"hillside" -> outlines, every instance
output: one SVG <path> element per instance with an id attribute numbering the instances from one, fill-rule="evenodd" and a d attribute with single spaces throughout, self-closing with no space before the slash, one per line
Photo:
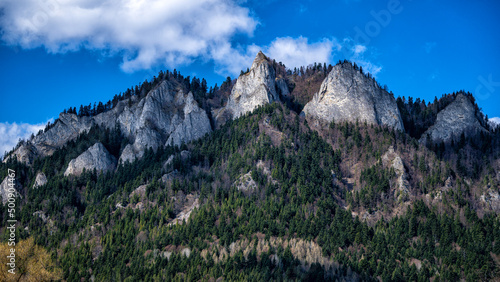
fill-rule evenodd
<path id="1" fill-rule="evenodd" d="M 19 240 L 31 239 L 49 253 L 63 280 L 131 281 L 144 280 L 299 280 L 366 281 L 491 280 L 500 278 L 500 128 L 491 128 L 471 95 L 463 91 L 446 95 L 430 104 L 410 97 L 396 97 L 355 65 L 345 61 L 333 67 L 319 64 L 293 71 L 259 53 L 251 69 L 236 80 L 227 79 L 220 87 L 207 88 L 205 80 L 185 78 L 176 72 L 165 72 L 100 107 L 65 110 L 58 121 L 30 140 L 20 143 L 0 165 L 0 180 L 6 179 L 8 169 L 15 169 L 17 177 L 17 232 Z M 304 106 L 315 99 L 327 108 L 339 107 L 334 100 L 341 96 L 346 105 L 351 102 L 342 87 L 325 87 L 336 83 L 332 70 L 347 67 L 358 83 L 352 91 L 370 107 L 368 96 L 377 90 L 393 101 L 398 127 L 383 122 L 381 109 L 373 106 L 373 119 L 318 117 L 301 113 Z M 425 139 L 425 132 L 440 127 L 441 117 L 466 112 L 476 131 L 465 125 L 462 132 L 445 140 Z M 0 206 L 4 243 L 9 238 L 7 205 Z M 68 133 L 65 141 L 48 143 L 59 131 Z M 222 109 L 232 113 L 219 119 Z M 153 142 L 140 136 L 156 136 Z M 319 94 L 328 93 L 330 99 L 323 99 Z M 66 130 L 69 123 L 79 130 Z M 132 157 L 123 157 L 126 151 L 133 152 Z M 249 77 L 266 83 L 252 83 Z"/>

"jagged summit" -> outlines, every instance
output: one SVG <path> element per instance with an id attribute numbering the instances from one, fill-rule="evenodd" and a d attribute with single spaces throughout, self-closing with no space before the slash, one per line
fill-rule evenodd
<path id="1" fill-rule="evenodd" d="M 420 142 L 426 142 L 428 138 L 434 142 L 444 141 L 445 142 L 449 141 L 453 138 L 458 138 L 463 133 L 470 134 L 468 133 L 481 131 L 486 132 L 486 128 L 482 127 L 476 116 L 476 110 L 471 100 L 462 93 L 458 93 L 454 101 L 437 114 L 436 123 L 421 135 Z"/>
<path id="2" fill-rule="evenodd" d="M 249 71 L 239 77 L 231 92 L 226 106 L 220 109 L 215 111 L 215 116 L 217 121 L 222 121 L 231 118 L 237 118 L 253 110 L 258 107 L 275 101 L 279 101 L 279 92 L 285 94 L 289 93 L 286 85 L 276 78 L 276 72 L 269 58 L 260 51 L 256 56 Z"/>
<path id="3" fill-rule="evenodd" d="M 252 64 L 251 69 L 254 69 L 258 67 L 258 65 L 265 62 L 270 63 L 270 59 L 261 51 L 259 51 L 256 56 Z"/>
<path id="4" fill-rule="evenodd" d="M 207 114 L 194 99 L 191 92 L 187 93 L 165 80 L 149 92 L 141 100 L 136 95 L 121 101 L 110 110 L 91 117 L 85 116 L 78 116 L 72 113 L 61 113 L 54 125 L 44 132 L 38 135 L 32 140 L 21 145 L 10 155 L 6 159 L 14 156 L 17 160 L 31 165 L 34 159 L 51 155 L 70 141 L 74 140 L 82 133 L 88 132 L 92 126 L 97 125 L 110 129 L 118 125 L 124 135 L 131 143 L 126 146 L 120 156 L 121 161 L 131 161 L 142 156 L 145 149 L 150 148 L 156 150 L 159 146 L 172 144 L 176 145 L 196 139 L 211 131 L 210 121 Z"/>
<path id="5" fill-rule="evenodd" d="M 304 107 L 303 112 L 307 118 L 319 119 L 327 122 L 336 121 L 346 121 L 355 122 L 356 120 L 365 121 L 369 124 L 385 125 L 398 130 L 404 130 L 403 123 L 394 96 L 380 87 L 375 80 L 365 75 L 351 64 L 347 63 L 336 64 L 323 82 L 318 93 L 315 94 L 312 100 Z"/>

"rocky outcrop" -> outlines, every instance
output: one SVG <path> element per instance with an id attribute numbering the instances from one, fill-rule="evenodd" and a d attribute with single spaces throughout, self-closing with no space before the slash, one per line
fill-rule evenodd
<path id="1" fill-rule="evenodd" d="M 234 186 L 235 186 L 237 190 L 245 192 L 251 192 L 257 190 L 257 184 L 252 177 L 251 172 L 249 172 L 241 176 L 235 181 Z"/>
<path id="2" fill-rule="evenodd" d="M 226 106 L 219 110 L 215 111 L 217 121 L 226 118 L 223 116 L 229 116 L 233 119 L 252 111 L 258 107 L 271 103 L 275 101 L 279 101 L 279 96 L 278 91 L 287 96 L 288 89 L 284 80 L 277 83 L 275 70 L 270 61 L 262 52 L 259 52 L 254 60 L 249 72 L 240 75 L 230 94 L 229 99 Z"/>
<path id="3" fill-rule="evenodd" d="M 117 125 L 128 140 L 132 141 L 124 149 L 119 159 L 123 162 L 130 161 L 142 157 L 145 149 L 150 148 L 154 150 L 163 145 L 180 145 L 185 142 L 200 138 L 211 131 L 210 121 L 205 111 L 197 104 L 191 92 L 186 94 L 167 81 L 163 81 L 142 99 L 135 96 L 119 102 L 114 108 L 93 117 L 79 117 L 74 114 L 62 113 L 52 127 L 29 142 L 25 142 L 8 157 L 14 157 L 27 164 L 32 164 L 34 158 L 48 156 L 68 142 L 77 138 L 79 134 L 86 132 L 94 125 L 98 125 L 112 130 Z"/>
<path id="4" fill-rule="evenodd" d="M 38 187 L 46 184 L 47 183 L 47 179 L 45 174 L 43 172 L 39 172 L 36 176 L 34 186 L 33 184 L 33 188 L 38 188 Z"/>
<path id="5" fill-rule="evenodd" d="M 0 185 L 0 196 L 4 205 L 8 202 L 9 194 L 10 194 L 14 193 L 14 197 L 17 197 L 21 195 L 18 193 L 19 187 L 20 189 L 19 183 L 18 181 L 14 179 L 14 182 L 9 182 L 9 178 L 8 176 L 4 178 L 4 179 Z"/>
<path id="6" fill-rule="evenodd" d="M 398 199 L 399 201 L 403 201 L 408 200 L 410 184 L 409 183 L 408 178 L 403 162 L 401 158 L 394 150 L 392 145 L 388 150 L 382 157 L 382 162 L 385 167 L 393 168 L 396 175 L 396 185 L 394 193 L 394 197 Z"/>
<path id="7" fill-rule="evenodd" d="M 437 114 L 436 122 L 421 136 L 420 142 L 425 142 L 429 140 L 433 142 L 443 141 L 445 142 L 450 141 L 454 138 L 459 138 L 462 133 L 468 134 L 472 132 L 476 132 L 480 131 L 487 132 L 480 124 L 475 114 L 475 108 L 472 102 L 463 94 L 459 92 L 453 102 Z"/>
<path id="8" fill-rule="evenodd" d="M 363 74 L 350 63 L 343 63 L 335 66 L 323 82 L 318 93 L 316 93 L 311 101 L 304 107 L 303 112 L 308 119 L 319 119 L 327 122 L 336 121 L 345 121 L 354 122 L 358 120 L 361 122 L 365 121 L 369 124 L 384 125 L 399 130 L 404 130 L 403 123 L 394 96 L 378 86 L 377 82 Z"/>
<path id="9" fill-rule="evenodd" d="M 23 143 L 10 155 L 7 157 L 16 157 L 18 161 L 22 162 L 30 166 L 36 158 L 51 155 L 58 149 L 64 146 L 68 142 L 77 138 L 80 134 L 88 131 L 94 123 L 90 117 L 78 117 L 74 114 L 65 113 L 61 113 L 58 118 L 50 129 L 36 136 L 31 140 Z"/>
<path id="10" fill-rule="evenodd" d="M 173 130 L 168 139 L 166 145 L 174 144 L 178 146 L 185 142 L 198 139 L 211 131 L 211 127 L 210 122 L 206 113 L 203 109 L 200 108 L 194 99 L 193 95 L 190 91 L 187 96 L 179 98 L 181 100 L 176 102 L 182 106 L 183 116 L 184 118 L 177 123 L 173 124 Z"/>
<path id="11" fill-rule="evenodd" d="M 116 163 L 116 158 L 109 153 L 101 143 L 97 143 L 91 147 L 75 159 L 71 160 L 64 174 L 65 176 L 74 175 L 78 176 L 82 173 L 84 169 L 88 171 L 97 170 L 95 171 L 102 172 L 111 171 L 115 169 Z"/>
<path id="12" fill-rule="evenodd" d="M 480 196 L 480 201 L 488 208 L 496 212 L 497 214 L 500 213 L 500 196 L 499 192 L 489 188 L 487 191 Z"/>

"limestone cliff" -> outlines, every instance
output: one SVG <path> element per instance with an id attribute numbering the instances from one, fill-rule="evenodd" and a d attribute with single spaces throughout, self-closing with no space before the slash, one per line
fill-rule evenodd
<path id="1" fill-rule="evenodd" d="M 433 142 L 443 141 L 446 142 L 451 140 L 453 138 L 459 138 L 462 133 L 468 133 L 476 131 L 486 131 L 480 124 L 475 114 L 475 109 L 473 104 L 466 96 L 461 93 L 459 93 L 453 102 L 437 114 L 436 122 L 422 135 L 420 142 L 426 142 L 428 137 Z"/>
<path id="2" fill-rule="evenodd" d="M 35 179 L 35 184 L 34 182 L 33 187 L 34 189 L 39 187 L 40 186 L 45 185 L 47 183 L 47 179 L 46 175 L 42 172 L 38 172 Z"/>
<path id="3" fill-rule="evenodd" d="M 9 182 L 9 178 L 8 176 L 3 179 L 0 185 L 0 197 L 2 200 L 2 204 L 4 204 L 4 205 L 8 202 L 9 194 L 11 194 L 13 190 L 14 192 L 14 197 L 20 197 L 20 196 L 19 192 L 21 188 L 20 183 L 16 180 L 14 180 L 14 184 L 13 186 L 14 190 L 11 189 L 11 186 L 8 185 L 13 183 Z"/>
<path id="4" fill-rule="evenodd" d="M 64 174 L 66 176 L 70 175 L 74 175 L 78 176 L 82 173 L 84 169 L 88 170 L 92 170 L 96 169 L 98 172 L 102 172 L 111 171 L 115 169 L 116 165 L 116 158 L 109 153 L 104 146 L 100 143 L 96 143 L 86 151 L 80 155 L 75 159 L 71 160 Z"/>
<path id="5" fill-rule="evenodd" d="M 120 157 L 120 161 L 131 161 L 142 156 L 146 148 L 151 148 L 155 150 L 160 146 L 167 144 L 179 145 L 183 142 L 187 142 L 201 137 L 211 131 L 210 121 L 205 111 L 197 105 L 192 93 L 187 94 L 167 81 L 163 81 L 142 99 L 135 96 L 119 102 L 114 108 L 93 117 L 79 117 L 74 114 L 62 113 L 51 128 L 43 133 L 38 135 L 32 140 L 24 143 L 8 157 L 15 157 L 20 161 L 30 165 L 37 158 L 52 155 L 54 151 L 62 147 L 68 142 L 77 138 L 79 134 L 86 132 L 94 125 L 98 125 L 111 129 L 118 125 L 127 139 L 131 141 L 124 149 Z"/>
<path id="6" fill-rule="evenodd" d="M 349 63 L 343 63 L 335 66 L 323 82 L 318 93 L 314 95 L 313 100 L 306 104 L 303 110 L 305 116 L 309 119 L 319 119 L 327 122 L 336 121 L 347 121 L 354 122 L 358 120 L 361 122 L 365 121 L 369 124 L 385 125 L 398 130 L 404 130 L 403 123 L 394 96 L 381 88 L 377 85 L 376 81 L 366 76 L 356 69 Z"/>
<path id="7" fill-rule="evenodd" d="M 394 192 L 394 198 L 398 199 L 399 201 L 403 201 L 408 200 L 410 185 L 408 180 L 408 176 L 402 160 L 400 156 L 394 151 L 394 147 L 390 146 L 388 150 L 382 157 L 382 162 L 385 167 L 394 169 L 397 178 L 396 180 Z"/>
<path id="8" fill-rule="evenodd" d="M 260 51 L 254 60 L 249 72 L 241 75 L 238 79 L 231 92 L 226 106 L 216 112 L 216 119 L 219 120 L 228 115 L 233 119 L 252 111 L 258 107 L 279 100 L 278 90 L 284 95 L 288 95 L 288 89 L 285 82 L 276 79 L 276 73 L 269 59 Z"/>

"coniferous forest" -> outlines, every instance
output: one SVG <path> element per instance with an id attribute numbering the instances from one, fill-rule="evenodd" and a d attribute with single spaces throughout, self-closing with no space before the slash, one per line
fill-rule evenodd
<path id="1" fill-rule="evenodd" d="M 16 235 L 19 250 L 26 247 L 25 259 L 18 261 L 17 279 L 80 281 L 211 281 L 218 280 L 287 281 L 292 280 L 325 281 L 490 281 L 500 278 L 500 216 L 489 200 L 481 196 L 487 191 L 499 192 L 500 129 L 491 126 L 471 94 L 464 91 L 445 94 L 431 102 L 412 97 L 395 97 L 405 128 L 405 132 L 362 122 L 309 123 L 300 113 L 333 67 L 320 63 L 293 70 L 287 69 L 280 63 L 272 62 L 277 75 L 285 79 L 291 92 L 289 96 L 217 127 L 209 113 L 214 131 L 202 138 L 180 146 L 163 146 L 156 150 L 147 149 L 142 157 L 132 162 L 120 163 L 115 171 L 103 173 L 88 169 L 79 176 L 65 176 L 64 172 L 71 161 L 98 141 L 117 159 L 128 142 L 118 125 L 113 129 L 94 126 L 47 157 L 35 159 L 30 166 L 11 158 L 0 164 L 0 179 L 5 179 L 8 169 L 14 169 L 20 197 L 16 199 L 17 215 Z M 97 115 L 134 96 L 140 99 L 165 80 L 186 92 L 191 91 L 198 104 L 208 113 L 226 103 L 235 81 L 228 77 L 222 84 L 209 87 L 204 79 L 185 77 L 175 70 L 160 73 L 150 80 L 116 95 L 109 102 L 70 107 L 63 111 L 80 117 Z M 477 118 L 487 132 L 461 136 L 450 142 L 418 142 L 423 134 L 436 120 L 438 113 L 453 101 L 458 93 L 464 94 L 474 104 Z M 397 190 L 399 173 L 384 161 L 387 151 L 398 153 L 406 172 L 407 190 Z M 8 254 L 7 205 L 0 205 L 2 244 L 0 250 L 2 258 Z M 43 172 L 48 180 L 46 184 L 33 188 L 38 172 Z M 6 265 L 2 263 L 0 275 L 5 275 Z M 44 266 L 34 263 L 43 260 Z"/>

